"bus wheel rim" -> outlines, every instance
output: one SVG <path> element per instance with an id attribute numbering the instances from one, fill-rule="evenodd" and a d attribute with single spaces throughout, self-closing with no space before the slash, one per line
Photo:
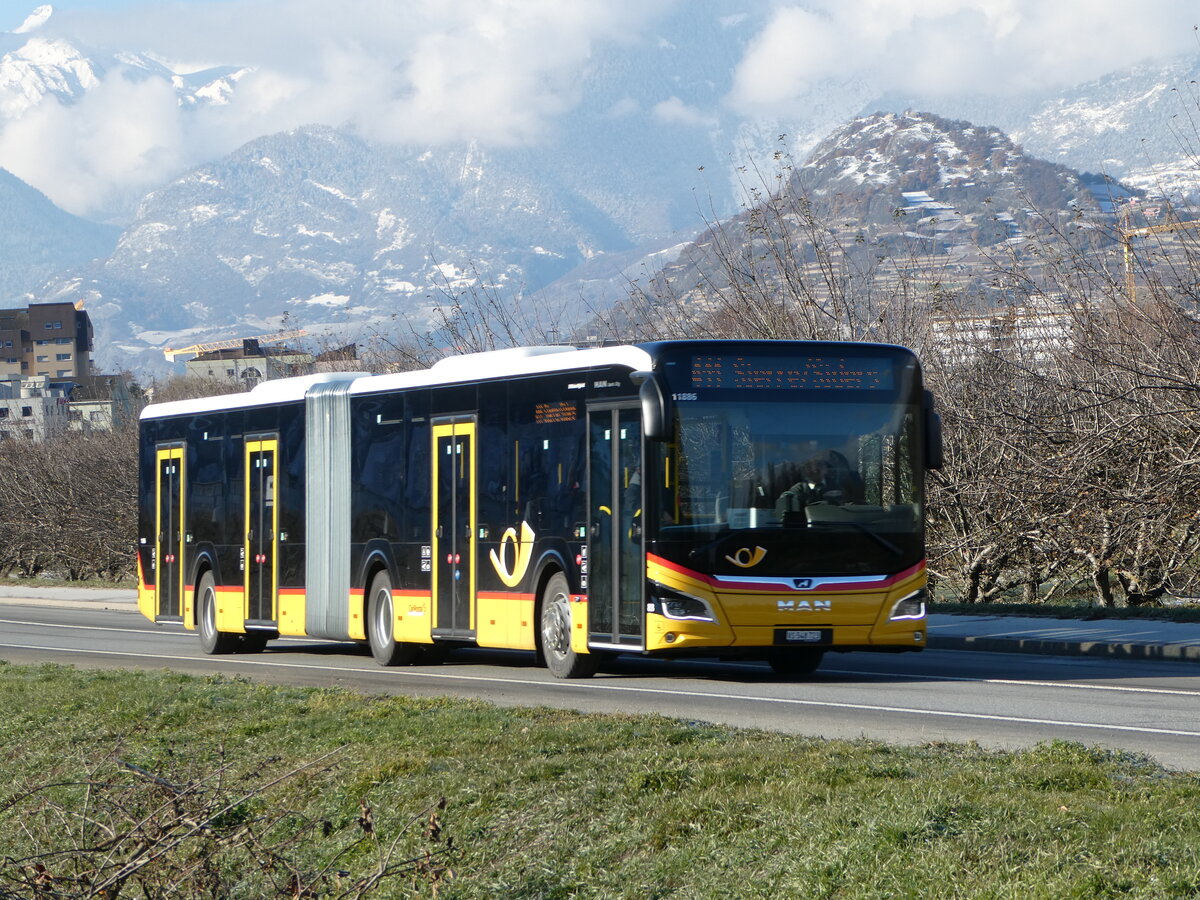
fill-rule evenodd
<path id="1" fill-rule="evenodd" d="M 391 599 L 391 591 L 380 589 L 377 596 L 376 610 L 374 628 L 377 640 L 381 646 L 386 646 L 390 643 L 391 637 L 390 625 L 392 620 Z"/>

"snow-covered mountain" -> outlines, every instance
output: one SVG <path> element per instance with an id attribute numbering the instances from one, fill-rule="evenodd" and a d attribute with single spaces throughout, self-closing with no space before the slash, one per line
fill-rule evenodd
<path id="1" fill-rule="evenodd" d="M 103 54 L 61 38 L 44 34 L 44 26 L 53 18 L 52 6 L 40 6 L 12 33 L 0 35 L 0 119 L 15 119 L 50 99 L 63 103 L 75 102 L 99 85 L 106 74 L 119 69 L 132 79 L 158 78 L 173 84 L 181 104 L 194 105 L 226 102 L 238 80 L 250 71 L 248 67 L 226 66 L 181 74 L 173 71 L 165 64 L 144 53 L 126 52 Z"/>
<path id="2" fill-rule="evenodd" d="M 993 248 L 1001 245 L 1018 256 L 1031 239 L 1053 232 L 1086 235 L 1097 249 L 1113 246 L 1116 204 L 1138 194 L 1123 184 L 1031 156 L 1000 130 L 919 111 L 865 115 L 842 126 L 817 145 L 806 163 L 796 168 L 778 196 L 755 206 L 701 236 L 661 272 L 654 293 L 674 299 L 682 308 L 705 309 L 721 301 L 723 291 L 738 279 L 751 283 L 760 296 L 782 296 L 782 277 L 803 279 L 816 297 L 829 289 L 823 268 L 812 248 L 818 241 L 849 258 L 845 277 L 863 280 L 850 295 L 869 296 L 873 287 L 894 287 L 898 269 L 919 258 L 936 276 L 941 288 L 987 295 Z"/>
<path id="3" fill-rule="evenodd" d="M 1063 165 L 1038 158 L 1024 150 L 1000 129 L 922 112 L 909 111 L 864 116 L 842 125 L 817 145 L 807 162 L 792 174 L 793 187 L 818 202 L 829 214 L 840 215 L 846 207 L 854 211 L 856 222 L 881 226 L 906 216 L 905 206 L 913 206 L 918 195 L 930 197 L 942 218 L 1009 215 L 1016 226 L 1025 232 L 1038 228 L 1041 221 L 1061 210 L 1077 217 L 1084 212 L 1112 213 L 1112 200 L 1130 194 L 1117 183 L 1104 186 L 1105 197 L 1090 189 L 1080 173 Z"/>
<path id="4" fill-rule="evenodd" d="M 59 279 L 44 292 L 49 297 L 83 299 L 97 325 L 98 337 L 111 340 L 113 350 L 96 349 L 102 364 L 135 355 L 154 345 L 189 343 L 198 336 L 266 332 L 285 315 L 295 324 L 332 326 L 360 338 L 373 331 L 395 332 L 397 316 L 421 326 L 435 306 L 448 305 L 465 292 L 492 292 L 507 298 L 539 291 L 591 257 L 631 249 L 630 236 L 585 197 L 560 190 L 529 173 L 537 170 L 521 152 L 503 155 L 468 147 L 435 155 L 372 145 L 343 131 L 314 127 L 260 139 L 219 161 L 192 172 L 148 196 L 111 256 L 100 264 Z"/>
<path id="5" fill-rule="evenodd" d="M 1170 59 L 1143 63 L 1064 90 L 1046 90 L 1002 97 L 948 96 L 936 100 L 912 96 L 887 96 L 874 108 L 898 111 L 911 107 L 935 109 L 944 115 L 999 127 L 1032 154 L 1086 172 L 1102 173 L 1181 202 L 1200 202 L 1200 133 L 1196 129 L 1200 106 L 1196 85 L 1200 80 L 1200 53 Z"/>

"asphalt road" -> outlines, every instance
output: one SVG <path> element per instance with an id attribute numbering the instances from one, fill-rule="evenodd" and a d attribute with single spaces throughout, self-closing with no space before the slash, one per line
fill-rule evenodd
<path id="1" fill-rule="evenodd" d="M 223 672 L 270 682 L 354 688 L 370 692 L 474 697 L 502 705 L 546 705 L 601 712 L 639 712 L 823 737 L 876 739 L 903 744 L 976 741 L 985 746 L 1015 748 L 1057 738 L 1145 753 L 1169 767 L 1200 771 L 1200 667 L 1173 662 L 1059 657 L 1026 654 L 926 650 L 915 654 L 830 654 L 814 677 L 799 681 L 779 680 L 763 663 L 619 659 L 605 672 L 589 680 L 560 681 L 534 665 L 531 653 L 481 650 L 458 650 L 441 666 L 380 669 L 366 652 L 352 645 L 297 639 L 275 640 L 263 654 L 204 657 L 194 634 L 152 624 L 133 611 L 6 605 L 0 607 L 0 658 L 19 664 L 55 662 L 93 668 L 169 669 L 200 674 Z"/>

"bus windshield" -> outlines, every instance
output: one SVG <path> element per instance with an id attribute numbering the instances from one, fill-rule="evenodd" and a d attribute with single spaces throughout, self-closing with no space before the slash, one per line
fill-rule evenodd
<path id="1" fill-rule="evenodd" d="M 895 573 L 920 561 L 922 552 L 922 469 L 919 463 L 919 408 L 866 392 L 854 392 L 872 403 L 845 396 L 804 398 L 800 392 L 758 398 L 748 391 L 739 402 L 698 400 L 676 403 L 673 441 L 658 445 L 662 477 L 647 491 L 657 552 L 683 565 L 704 572 L 750 576 L 842 575 Z"/>

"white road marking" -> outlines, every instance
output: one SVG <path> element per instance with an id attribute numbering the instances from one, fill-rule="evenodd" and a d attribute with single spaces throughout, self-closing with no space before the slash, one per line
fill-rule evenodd
<path id="1" fill-rule="evenodd" d="M 322 665 L 276 662 L 230 656 L 217 659 L 205 657 L 184 657 L 105 650 L 76 649 L 68 650 L 52 647 L 0 644 L 0 648 L 78 654 L 194 662 L 229 663 L 254 667 L 327 671 L 346 673 L 372 671 L 396 677 L 449 681 L 463 681 L 522 687 L 545 687 L 598 692 L 647 694 L 700 699 L 733 700 L 802 707 L 826 708 L 984 721 L 1196 738 L 1200 738 L 1200 731 L 1191 731 L 1137 726 L 1044 719 L 1026 717 L 825 701 L 643 687 L 606 684 L 602 681 L 545 681 L 533 682 L 517 679 L 379 668 L 375 670 Z"/>
<path id="2" fill-rule="evenodd" d="M 1172 689 L 1084 683 L 992 678 L 848 669 L 827 667 L 820 669 L 822 673 L 929 681 L 949 681 L 1022 687 L 1059 688 L 1076 690 L 1178 696 L 1200 697 L 1200 690 Z M 17 620 L 0 619 L 0 624 L 18 625 L 36 627 L 151 635 L 196 640 L 195 632 L 150 628 L 139 629 L 57 623 L 46 623 Z M 310 644 L 316 642 L 325 643 L 327 639 L 298 636 L 283 636 L 274 640 L 278 642 Z M 743 664 L 712 662 L 714 666 L 744 667 Z M 348 645 L 348 642 L 328 641 L 332 644 Z"/>
<path id="3" fill-rule="evenodd" d="M 1030 687 L 1063 688 L 1067 689 L 1170 695 L 1200 697 L 1200 690 L 1171 689 L 1082 683 L 972 677 L 964 676 L 912 674 L 908 673 L 886 673 L 891 676 L 917 680 L 971 682 L 1011 686 Z M 822 668 L 819 671 L 829 674 L 837 674 L 879 676 L 885 673 L 859 670 Z"/>
<path id="4" fill-rule="evenodd" d="M 170 630 L 158 628 L 122 628 L 107 626 L 84 625 L 61 623 L 49 623 L 14 620 L 0 619 L 0 624 L 30 626 L 42 628 L 51 628 L 109 632 L 146 635 L 196 640 L 197 636 L 195 631 Z M 294 636 L 282 636 L 273 640 L 280 641 L 311 643 L 318 639 Z M 349 642 L 335 642 L 345 644 Z"/>

